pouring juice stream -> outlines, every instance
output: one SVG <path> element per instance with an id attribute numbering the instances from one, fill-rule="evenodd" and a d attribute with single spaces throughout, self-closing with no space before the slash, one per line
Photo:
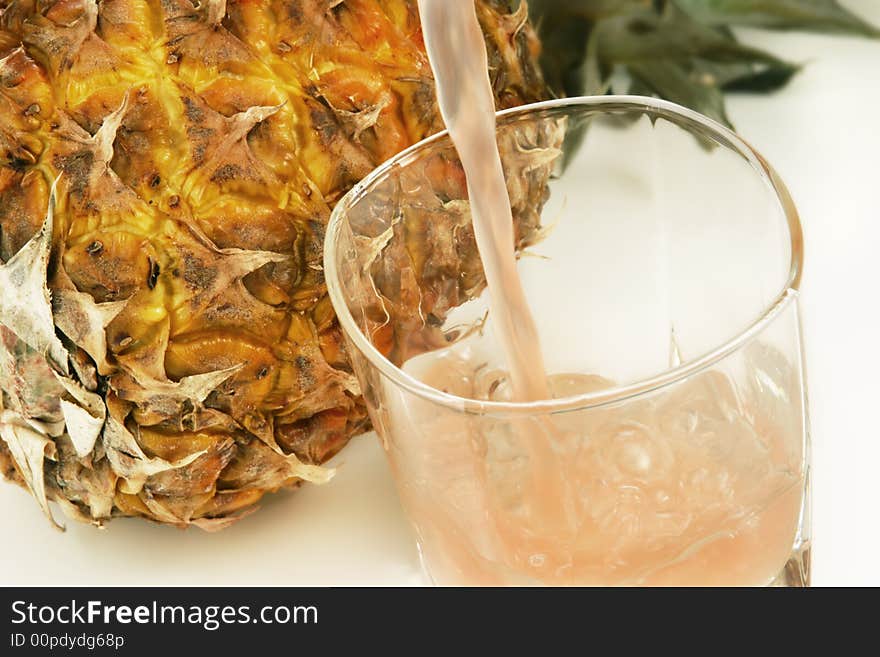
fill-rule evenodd
<path id="1" fill-rule="evenodd" d="M 549 397 L 546 374 L 537 330 L 517 271 L 512 213 L 496 139 L 494 98 L 488 74 L 487 54 L 483 36 L 472 0 L 419 0 L 425 43 L 435 78 L 440 110 L 466 174 L 474 232 L 484 268 L 490 299 L 490 309 L 496 336 L 505 354 L 515 398 L 519 401 L 543 400 Z"/>
<path id="2" fill-rule="evenodd" d="M 537 401 L 551 398 L 536 324 L 530 310 L 517 269 L 513 217 L 496 137 L 494 96 L 488 74 L 488 58 L 483 35 L 472 0 L 418 0 L 426 49 L 434 73 L 440 110 L 466 175 L 473 227 L 487 282 L 493 328 L 505 358 L 514 399 L 518 401 Z M 567 543 L 573 530 L 573 520 L 566 512 L 564 482 L 559 476 L 558 458 L 553 449 L 553 426 L 548 416 L 538 423 L 523 423 L 519 428 L 528 446 L 530 458 L 530 480 L 536 511 L 527 523 L 533 530 L 554 533 L 561 543 Z M 499 527 L 499 537 L 504 544 L 511 541 L 510 533 L 501 527 L 507 520 L 489 507 L 486 511 Z M 549 439 L 529 433 L 548 433 Z"/>

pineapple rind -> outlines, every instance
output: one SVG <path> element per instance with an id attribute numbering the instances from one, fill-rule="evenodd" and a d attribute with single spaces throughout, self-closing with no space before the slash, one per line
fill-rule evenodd
<path id="1" fill-rule="evenodd" d="M 321 265 L 324 228 L 333 204 L 359 179 L 383 160 L 441 127 L 413 0 L 208 0 L 200 5 L 184 0 L 15 0 L 0 2 L 0 312 L 0 471 L 28 486 L 51 519 L 47 500 L 55 500 L 67 516 L 100 524 L 113 516 L 134 515 L 177 525 L 219 529 L 248 512 L 264 493 L 305 481 L 325 482 L 332 472 L 319 466 L 369 423 L 326 292 Z M 516 13 L 502 0 L 479 2 L 500 107 L 540 99 L 546 93 L 536 65 L 537 43 L 521 7 Z M 438 298 L 438 313 L 454 302 Z"/>

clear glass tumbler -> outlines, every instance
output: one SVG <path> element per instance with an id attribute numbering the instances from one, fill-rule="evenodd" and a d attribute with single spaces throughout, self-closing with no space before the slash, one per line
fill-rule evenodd
<path id="1" fill-rule="evenodd" d="M 497 134 L 516 226 L 519 269 L 538 327 L 553 399 L 523 403 L 511 402 L 504 360 L 495 339 L 480 258 L 475 245 L 463 172 L 450 139 L 442 133 L 405 151 L 368 176 L 337 205 L 326 234 L 325 278 L 373 424 L 387 453 L 404 507 L 413 522 L 426 573 L 440 585 L 807 585 L 809 581 L 809 450 L 798 298 L 803 243 L 797 214 L 784 185 L 760 155 L 729 130 L 690 110 L 656 99 L 608 96 L 551 101 L 498 113 Z"/>

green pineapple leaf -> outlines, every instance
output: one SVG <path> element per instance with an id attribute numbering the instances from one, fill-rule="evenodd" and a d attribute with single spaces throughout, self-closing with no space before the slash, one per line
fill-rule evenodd
<path id="1" fill-rule="evenodd" d="M 662 97 L 690 107 L 730 126 L 724 107 L 724 91 L 770 92 L 784 86 L 801 67 L 738 41 L 731 27 L 740 26 L 832 32 L 878 37 L 880 31 L 832 0 L 530 0 L 529 9 L 544 44 L 541 61 L 547 82 L 558 95 L 606 94 L 611 77 L 629 80 L 629 92 Z"/>
<path id="2" fill-rule="evenodd" d="M 763 51 L 741 44 L 729 33 L 698 22 L 672 4 L 668 4 L 663 11 L 645 10 L 604 18 L 596 23 L 592 36 L 600 41 L 598 48 L 599 57 L 607 63 L 627 64 L 658 60 L 684 62 L 696 57 L 718 62 L 778 62 L 777 58 Z"/>
<path id="3" fill-rule="evenodd" d="M 738 25 L 763 28 L 805 30 L 823 32 L 856 34 L 873 37 L 880 37 L 880 29 L 871 25 L 839 4 L 838 0 L 673 0 L 679 7 L 695 19 L 707 25 L 720 26 Z"/>
<path id="4" fill-rule="evenodd" d="M 773 62 L 743 62 L 721 63 L 695 58 L 694 63 L 694 75 L 699 76 L 705 84 L 713 84 L 725 91 L 742 91 L 764 93 L 770 92 L 785 86 L 800 69 L 797 65 L 780 60 Z"/>
<path id="5" fill-rule="evenodd" d="M 630 74 L 640 86 L 651 91 L 650 95 L 656 95 L 695 110 L 725 125 L 731 125 L 725 110 L 724 98 L 721 89 L 713 84 L 704 83 L 697 79 L 679 63 L 667 60 L 650 60 L 646 59 L 629 65 Z"/>

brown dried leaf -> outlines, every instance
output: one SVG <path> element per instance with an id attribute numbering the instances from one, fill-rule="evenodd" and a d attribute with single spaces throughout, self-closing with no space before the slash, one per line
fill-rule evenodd
<path id="1" fill-rule="evenodd" d="M 21 417 L 10 411 L 1 411 L 0 416 L 0 436 L 6 443 L 19 472 L 30 490 L 53 525 L 61 529 L 65 529 L 54 518 L 48 505 L 44 468 L 44 459 L 49 458 L 55 460 L 55 444 L 43 433 L 39 432 L 32 426 L 22 421 Z"/>
<path id="2" fill-rule="evenodd" d="M 109 373 L 106 357 L 107 347 L 105 328 L 125 307 L 127 300 L 98 304 L 91 295 L 73 290 L 57 290 L 53 296 L 52 302 L 54 319 L 57 328 L 75 344 L 83 349 L 95 362 L 100 374 L 105 375 Z"/>
<path id="3" fill-rule="evenodd" d="M 259 507 L 255 506 L 237 514 L 224 517 L 210 518 L 200 518 L 192 520 L 188 523 L 208 532 L 216 532 L 225 529 L 246 517 L 257 511 Z"/>
<path id="4" fill-rule="evenodd" d="M 104 425 L 104 417 L 94 417 L 82 407 L 62 399 L 61 406 L 65 421 L 67 431 L 73 444 L 78 457 L 85 458 L 91 453 Z"/>
<path id="5" fill-rule="evenodd" d="M 195 453 L 174 462 L 169 462 L 159 458 L 150 458 L 143 451 L 134 436 L 118 421 L 110 415 L 104 427 L 102 443 L 105 449 L 107 458 L 110 462 L 113 469 L 118 475 L 126 480 L 126 485 L 122 486 L 123 493 L 136 494 L 141 490 L 147 478 L 158 473 L 188 465 L 204 454 L 204 450 Z"/>
<path id="6" fill-rule="evenodd" d="M 67 352 L 56 335 L 46 275 L 51 249 L 55 200 L 55 185 L 53 184 L 46 219 L 39 232 L 6 263 L 0 266 L 0 289 L 3 293 L 0 297 L 0 322 L 36 351 L 47 356 L 51 364 L 64 374 L 68 374 Z"/>
<path id="7" fill-rule="evenodd" d="M 138 405 L 139 421 L 143 424 L 156 424 L 165 419 L 177 417 L 183 413 L 185 404 L 190 403 L 195 411 L 200 410 L 200 406 L 211 392 L 241 369 L 244 365 L 236 365 L 222 370 L 184 377 L 178 382 L 167 380 L 137 380 L 118 377 L 114 380 L 114 386 L 120 398 Z"/>

